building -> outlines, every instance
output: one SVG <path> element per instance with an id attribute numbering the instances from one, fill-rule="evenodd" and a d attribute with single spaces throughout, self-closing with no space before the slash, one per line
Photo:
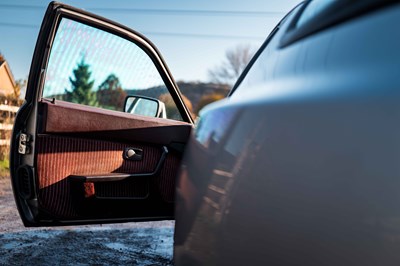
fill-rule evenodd
<path id="1" fill-rule="evenodd" d="M 0 59 L 0 95 L 6 96 L 14 92 L 14 88 L 16 85 L 15 81 L 8 64 L 7 61 L 1 59 L 1 56 Z"/>

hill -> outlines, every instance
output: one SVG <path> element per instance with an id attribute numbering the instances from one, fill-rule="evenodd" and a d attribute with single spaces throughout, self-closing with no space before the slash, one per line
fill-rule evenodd
<path id="1" fill-rule="evenodd" d="M 229 93 L 230 87 L 225 84 L 204 83 L 198 82 L 177 82 L 179 89 L 183 95 L 189 99 L 192 105 L 194 113 L 197 113 L 202 104 L 202 100 L 208 96 L 212 95 L 216 95 L 221 96 L 215 98 L 220 98 L 224 97 Z M 154 87 L 145 90 L 141 90 L 129 89 L 125 90 L 128 95 L 132 95 L 136 94 L 150 97 L 158 99 L 165 91 L 165 87 Z"/>

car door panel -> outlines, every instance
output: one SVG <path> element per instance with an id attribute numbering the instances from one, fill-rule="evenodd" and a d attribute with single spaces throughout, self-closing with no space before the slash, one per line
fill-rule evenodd
<path id="1" fill-rule="evenodd" d="M 87 209 L 102 204 L 95 201 L 108 200 L 108 201 L 119 200 L 132 201 L 149 199 L 150 195 L 150 190 L 155 191 L 165 203 L 173 202 L 174 194 L 175 176 L 179 166 L 180 158 L 180 152 L 169 149 L 161 170 L 156 174 L 150 175 L 155 170 L 163 155 L 162 148 L 168 146 L 172 143 L 185 143 L 190 133 L 191 125 L 183 122 L 138 116 L 116 112 L 105 111 L 97 108 L 68 103 L 61 101 L 53 102 L 41 101 L 38 115 L 42 118 L 40 129 L 36 141 L 36 149 L 38 197 L 42 210 L 51 213 L 59 218 L 69 219 L 87 214 L 90 219 L 90 213 Z M 105 175 L 114 173 L 137 175 L 122 180 L 99 182 L 74 181 L 73 176 L 86 176 Z M 147 138 L 139 138 L 134 134 L 135 130 L 144 129 L 150 133 L 152 126 L 156 127 L 163 138 L 157 138 L 157 143 L 148 144 L 155 137 L 148 133 Z M 128 160 L 122 155 L 127 148 L 133 148 L 142 150 L 143 160 Z M 130 137 L 117 142 L 109 140 L 115 139 L 114 133 L 123 130 L 132 133 Z M 87 133 L 84 138 L 78 136 L 81 131 Z M 85 202 L 91 201 L 91 205 Z"/>
<path id="2" fill-rule="evenodd" d="M 193 124 L 191 117 L 181 98 L 179 91 L 158 51 L 149 41 L 139 34 L 121 25 L 81 10 L 58 3 L 51 2 L 44 18 L 32 62 L 25 101 L 16 118 L 13 131 L 10 160 L 12 181 L 16 203 L 25 226 L 43 226 L 169 219 L 174 219 L 174 202 L 175 178 L 178 171 L 183 151 L 190 134 Z M 63 52 L 59 45 L 70 45 L 70 40 L 63 41 L 61 36 L 68 31 L 69 37 L 74 36 L 72 27 L 67 29 L 68 25 L 84 25 L 79 29 L 87 29 L 87 36 L 94 36 L 93 31 L 100 33 L 108 38 L 120 38 L 124 45 L 133 45 L 131 50 L 124 50 L 140 57 L 133 64 L 135 71 L 129 69 L 129 79 L 139 83 L 136 87 L 127 81 L 123 90 L 135 89 L 139 88 L 145 90 L 165 88 L 180 118 L 174 117 L 170 119 L 145 116 L 121 112 L 124 108 L 117 106 L 110 108 L 103 103 L 101 107 L 83 102 L 74 102 L 62 97 L 68 92 L 65 83 L 57 84 L 63 79 L 72 82 L 70 69 L 66 71 L 54 65 L 61 61 L 51 59 Z M 93 67 L 93 72 L 99 75 L 99 63 L 114 74 L 113 66 L 120 70 L 120 61 L 102 61 L 101 55 L 97 55 Z M 146 78 L 155 76 L 162 82 L 160 86 Z M 139 63 L 143 61 L 151 73 L 141 69 Z M 103 46 L 107 50 L 121 52 L 113 46 Z M 63 24 L 63 34 L 56 32 Z M 62 60 L 71 60 L 68 53 Z M 97 84 L 97 90 L 93 88 L 95 94 L 101 89 Z M 149 84 L 141 88 L 139 84 Z M 56 36 L 58 44 L 54 44 Z M 86 42 L 84 38 L 78 42 Z M 127 72 L 119 72 L 124 76 Z M 53 51 L 52 46 L 58 47 Z"/>
<path id="3" fill-rule="evenodd" d="M 74 204 L 79 198 L 88 200 L 99 198 L 113 200 L 117 199 L 134 200 L 149 198 L 150 188 L 154 191 L 158 191 L 163 201 L 172 202 L 173 198 L 175 175 L 179 165 L 180 157 L 177 153 L 169 153 L 164 164 L 169 166 L 163 169 L 158 176 L 131 178 L 113 182 L 78 182 L 74 185 L 70 177 L 74 175 L 91 175 L 111 173 L 127 173 L 132 174 L 149 173 L 154 170 L 162 154 L 161 149 L 153 145 L 138 143 L 122 143 L 99 140 L 84 139 L 61 136 L 39 135 L 37 141 L 37 164 L 38 198 L 43 209 L 52 212 L 61 218 L 70 218 L 77 215 L 77 208 Z M 140 161 L 132 161 L 124 160 L 122 154 L 126 147 L 135 147 L 143 150 L 144 159 Z M 71 191 L 71 187 L 75 187 L 75 191 Z"/>
<path id="4" fill-rule="evenodd" d="M 98 108 L 84 106 L 58 101 L 53 103 L 42 100 L 39 110 L 39 115 L 42 119 L 40 129 L 36 139 L 36 171 L 39 203 L 42 212 L 50 213 L 59 219 L 89 218 L 97 213 L 92 211 L 106 200 L 111 207 L 113 201 L 123 200 L 131 203 L 142 199 L 141 204 L 146 204 L 146 200 L 150 202 L 154 200 L 153 194 L 167 205 L 173 202 L 175 185 L 175 176 L 178 170 L 181 157 L 181 152 L 173 148 L 174 144 L 184 144 L 188 138 L 192 126 L 188 123 L 157 118 L 151 118 L 115 112 L 105 111 Z M 115 180 L 109 179 L 102 182 L 90 180 L 80 180 L 74 177 L 112 176 L 129 173 L 128 177 Z M 145 130 L 150 133 L 152 126 L 158 129 L 157 133 L 165 137 L 157 139 L 156 143 L 150 143 L 155 137 L 149 134 L 141 138 L 134 134 L 135 130 Z M 130 160 L 124 157 L 124 152 L 129 148 L 134 148 L 142 151 L 142 160 Z M 121 130 L 132 133 L 130 139 L 126 133 L 125 139 L 115 141 L 114 133 Z M 122 210 L 108 211 L 107 217 L 120 218 Z M 163 155 L 163 148 L 168 150 L 162 165 L 158 167 Z M 83 137 L 79 137 L 79 132 L 88 133 Z M 132 216 L 126 208 L 127 213 L 122 216 Z M 119 121 L 114 123 L 110 121 Z"/>

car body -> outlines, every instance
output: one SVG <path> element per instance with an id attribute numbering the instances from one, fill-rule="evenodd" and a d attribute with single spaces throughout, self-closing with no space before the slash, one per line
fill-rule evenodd
<path id="1" fill-rule="evenodd" d="M 11 160 L 13 186 L 18 208 L 25 225 L 30 226 L 116 222 L 175 218 L 174 262 L 178 265 L 393 265 L 399 264 L 400 200 L 400 140 L 400 90 L 400 42 L 398 25 L 400 17 L 400 1 L 342 1 L 307 1 L 294 8 L 275 28 L 243 73 L 227 98 L 206 107 L 202 112 L 195 128 L 177 88 L 156 49 L 142 36 L 122 26 L 79 10 L 56 3 L 51 4 L 46 15 L 31 68 L 26 103 L 18 114 L 14 130 Z M 61 101 L 41 98 L 44 80 L 43 74 L 49 67 L 49 51 L 54 45 L 56 26 L 64 17 L 88 24 L 134 42 L 150 56 L 178 107 L 182 122 L 159 118 L 150 118 L 102 110 Z M 132 148 L 138 156 L 139 166 L 124 155 Z M 120 157 L 113 165 L 101 167 L 109 156 Z M 67 114 L 70 120 L 60 122 Z"/>

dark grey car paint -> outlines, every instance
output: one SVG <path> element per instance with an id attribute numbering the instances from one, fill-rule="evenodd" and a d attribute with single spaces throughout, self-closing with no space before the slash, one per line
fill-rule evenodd
<path id="1" fill-rule="evenodd" d="M 175 264 L 181 265 L 400 265 L 400 36 L 400 5 L 396 4 L 361 16 L 312 35 L 281 49 L 278 44 L 294 14 L 288 17 L 231 97 L 209 106 L 202 114 L 198 125 L 188 145 L 182 170 L 178 180 L 175 241 Z"/>

